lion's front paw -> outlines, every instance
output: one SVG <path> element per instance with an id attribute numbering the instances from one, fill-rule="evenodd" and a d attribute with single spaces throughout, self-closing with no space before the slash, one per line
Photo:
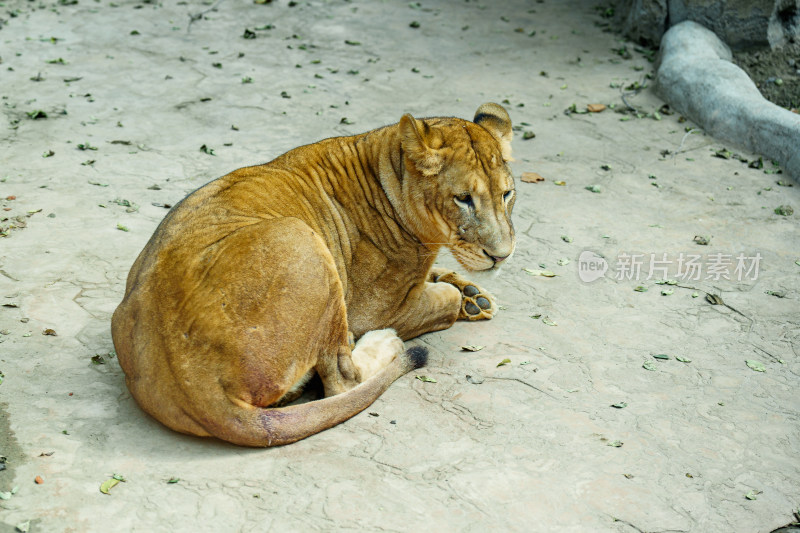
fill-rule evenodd
<path id="1" fill-rule="evenodd" d="M 458 318 L 460 320 L 472 320 L 491 319 L 496 311 L 496 306 L 493 298 L 488 292 L 481 288 L 476 284 L 463 278 L 455 272 L 450 272 L 436 277 L 435 281 L 447 283 L 453 285 L 458 288 L 462 295 L 461 306 Z"/>

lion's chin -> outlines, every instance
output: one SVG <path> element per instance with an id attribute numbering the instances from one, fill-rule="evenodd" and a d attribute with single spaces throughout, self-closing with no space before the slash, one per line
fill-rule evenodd
<path id="1" fill-rule="evenodd" d="M 462 267 L 469 272 L 486 272 L 499 269 L 500 265 L 496 264 L 493 260 L 472 254 L 467 254 L 463 252 L 459 252 L 453 251 L 453 255 Z"/>

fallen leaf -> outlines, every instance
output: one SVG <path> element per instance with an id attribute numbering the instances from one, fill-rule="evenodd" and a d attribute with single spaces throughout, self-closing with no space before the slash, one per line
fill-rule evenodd
<path id="1" fill-rule="evenodd" d="M 18 486 L 14 486 L 10 491 L 6 491 L 0 492 L 0 500 L 8 500 L 15 494 L 16 494 L 19 488 Z"/>
<path id="2" fill-rule="evenodd" d="M 619 440 L 614 440 L 607 443 L 607 446 L 616 447 L 621 447 L 623 446 L 623 442 Z"/>
<path id="3" fill-rule="evenodd" d="M 496 365 L 498 367 L 506 365 L 511 363 L 511 360 L 508 358 L 506 358 Z"/>
<path id="4" fill-rule="evenodd" d="M 41 484 L 45 483 L 44 482 L 43 478 L 41 476 L 37 475 L 34 480 L 35 483 L 40 485 Z"/>
<path id="5" fill-rule="evenodd" d="M 712 294 L 708 293 L 710 294 L 706 294 L 706 301 L 713 305 L 723 305 L 724 303 L 721 297 L 717 295 Z"/>
<path id="6" fill-rule="evenodd" d="M 554 181 L 554 184 L 558 186 L 565 186 L 566 184 L 566 182 L 561 180 L 557 181 Z"/>
<path id="7" fill-rule="evenodd" d="M 710 242 L 711 238 L 710 236 L 700 235 L 695 235 L 693 239 L 694 242 L 699 245 L 708 245 Z"/>
<path id="8" fill-rule="evenodd" d="M 112 478 L 103 482 L 100 487 L 100 492 L 104 494 L 109 495 L 109 490 L 121 482 L 116 479 Z"/>
<path id="9" fill-rule="evenodd" d="M 652 356 L 656 359 L 663 360 L 668 360 L 671 358 L 666 354 L 656 354 Z"/>
<path id="10" fill-rule="evenodd" d="M 520 177 L 520 181 L 527 183 L 536 183 L 540 182 L 545 181 L 545 178 L 538 174 L 533 172 L 523 172 Z"/>
<path id="11" fill-rule="evenodd" d="M 30 520 L 20 523 L 15 526 L 17 530 L 21 533 L 28 533 L 30 529 Z"/>
<path id="12" fill-rule="evenodd" d="M 524 268 L 523 270 L 530 275 L 535 276 L 554 277 L 558 275 L 548 270 L 539 270 Z"/>
<path id="13" fill-rule="evenodd" d="M 542 314 L 540 313 L 536 314 L 530 315 L 530 317 L 537 320 L 541 318 Z"/>
<path id="14" fill-rule="evenodd" d="M 635 286 L 634 291 L 639 292 L 646 292 L 648 291 L 648 287 L 641 285 L 640 285 L 636 287 Z"/>
<path id="15" fill-rule="evenodd" d="M 590 185 L 585 187 L 586 190 L 588 190 L 593 193 L 601 193 L 602 191 L 601 187 L 598 185 Z"/>
<path id="16" fill-rule="evenodd" d="M 180 480 L 179 478 L 173 477 L 166 482 L 169 484 L 175 484 L 179 482 Z"/>
<path id="17" fill-rule="evenodd" d="M 764 364 L 762 362 L 754 360 L 746 360 L 746 365 L 753 370 L 759 372 L 766 372 L 766 368 Z"/>
<path id="18" fill-rule="evenodd" d="M 57 336 L 57 335 L 56 331 L 50 328 L 48 328 L 43 330 L 42 334 L 46 336 Z"/>
<path id="19" fill-rule="evenodd" d="M 685 363 L 691 363 L 692 361 L 691 359 L 680 356 L 675 356 L 675 359 L 680 362 Z"/>
<path id="20" fill-rule="evenodd" d="M 118 223 L 116 227 L 117 229 L 125 232 L 129 232 L 129 229 L 125 226 L 121 224 Z"/>
<path id="21" fill-rule="evenodd" d="M 545 316 L 542 320 L 545 325 L 552 326 L 556 326 L 557 324 L 556 322 L 549 318 L 550 317 Z"/>
<path id="22" fill-rule="evenodd" d="M 566 242 L 567 243 L 571 243 L 573 242 L 573 238 L 567 235 L 562 235 L 561 237 L 562 241 Z"/>
<path id="23" fill-rule="evenodd" d="M 779 207 L 775 208 L 774 213 L 783 216 L 790 216 L 794 213 L 792 206 L 788 205 L 780 205 Z"/>
<path id="24" fill-rule="evenodd" d="M 661 295 L 664 296 L 668 296 L 673 294 L 675 290 L 671 289 L 662 289 L 661 291 Z"/>
<path id="25" fill-rule="evenodd" d="M 647 360 L 649 361 L 644 362 L 642 366 L 645 369 L 651 371 L 657 371 L 657 367 L 655 363 L 652 361 Z"/>
<path id="26" fill-rule="evenodd" d="M 557 265 L 564 266 L 570 263 L 570 259 L 566 258 L 562 258 L 557 261 Z"/>
<path id="27" fill-rule="evenodd" d="M 621 402 L 613 404 L 610 406 L 618 409 L 622 409 L 626 407 L 627 407 L 628 404 L 625 402 Z"/>
<path id="28" fill-rule="evenodd" d="M 628 473 L 622 475 L 628 479 L 630 479 L 634 478 L 634 475 L 630 474 L 626 474 Z"/>
<path id="29" fill-rule="evenodd" d="M 588 111 L 592 113 L 598 113 L 603 111 L 606 109 L 606 105 L 602 104 L 589 104 L 586 106 Z"/>
<path id="30" fill-rule="evenodd" d="M 461 351 L 476 352 L 481 350 L 486 346 L 474 345 L 464 345 L 466 346 L 461 346 Z"/>
<path id="31" fill-rule="evenodd" d="M 423 382 L 428 383 L 437 383 L 437 380 L 433 378 L 423 375 L 419 375 L 415 378 Z"/>
<path id="32" fill-rule="evenodd" d="M 763 491 L 757 490 L 750 490 L 745 496 L 746 499 L 751 500 L 755 500 L 757 499 L 757 495 L 762 494 Z"/>

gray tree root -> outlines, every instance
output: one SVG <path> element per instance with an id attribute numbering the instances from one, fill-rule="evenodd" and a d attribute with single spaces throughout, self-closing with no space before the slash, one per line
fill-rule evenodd
<path id="1" fill-rule="evenodd" d="M 698 23 L 687 21 L 671 27 L 662 38 L 660 60 L 656 75 L 656 93 L 674 109 L 696 123 L 712 136 L 780 163 L 785 173 L 800 182 L 800 116 L 771 103 L 762 97 L 756 86 L 743 70 L 731 63 L 731 50 L 713 33 Z"/>

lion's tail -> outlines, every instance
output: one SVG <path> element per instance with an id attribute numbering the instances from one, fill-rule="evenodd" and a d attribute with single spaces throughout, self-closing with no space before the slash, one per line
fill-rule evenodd
<path id="1" fill-rule="evenodd" d="M 322 431 L 349 419 L 369 406 L 397 379 L 411 370 L 424 366 L 427 362 L 428 352 L 427 348 L 415 346 L 398 356 L 383 370 L 347 392 L 319 400 L 296 405 L 277 408 L 246 407 L 231 402 L 223 407 L 221 415 L 225 420 L 216 419 L 214 424 L 204 424 L 206 429 L 216 437 L 242 446 L 265 447 L 282 445 L 292 443 Z"/>

